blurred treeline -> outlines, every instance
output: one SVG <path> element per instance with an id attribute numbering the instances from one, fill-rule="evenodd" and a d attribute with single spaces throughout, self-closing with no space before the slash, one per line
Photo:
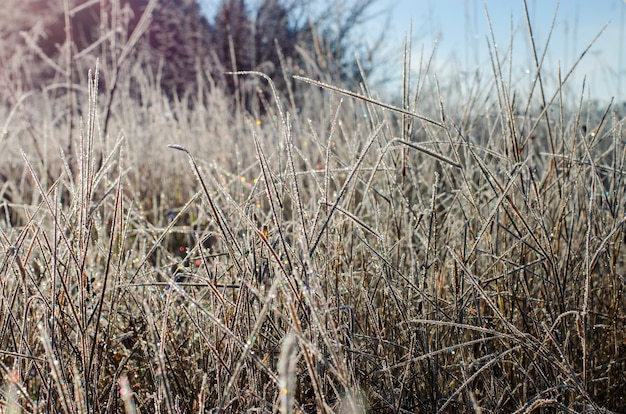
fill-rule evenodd
<path id="1" fill-rule="evenodd" d="M 170 98 L 190 97 L 190 101 L 204 99 L 201 91 L 205 86 L 223 88 L 234 102 L 243 102 L 248 109 L 260 109 L 256 97 L 263 88 L 267 94 L 267 85 L 258 81 L 245 81 L 228 72 L 252 70 L 263 72 L 272 78 L 281 92 L 292 85 L 291 74 L 323 75 L 330 81 L 352 82 L 371 72 L 374 46 L 355 40 L 354 30 L 372 17 L 371 10 L 375 0 L 360 0 L 339 4 L 324 0 L 313 2 L 302 0 L 264 0 L 252 5 L 243 0 L 222 0 L 210 17 L 195 0 L 6 0 L 5 12 L 0 15 L 0 81 L 10 101 L 18 99 L 21 93 L 57 84 L 74 85 L 86 85 L 87 70 L 94 68 L 98 58 L 100 70 L 100 89 L 113 95 L 119 82 L 134 82 L 124 78 L 138 67 Z"/>

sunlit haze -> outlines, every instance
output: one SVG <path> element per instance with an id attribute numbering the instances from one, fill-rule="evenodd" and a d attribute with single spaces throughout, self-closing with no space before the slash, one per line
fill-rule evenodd
<path id="1" fill-rule="evenodd" d="M 393 3 L 388 25 L 380 24 L 379 29 L 387 28 L 391 49 L 396 48 L 396 57 L 400 60 L 404 35 L 412 25 L 412 40 L 413 62 L 417 62 L 422 52 L 428 58 L 436 47 L 435 67 L 442 70 L 453 68 L 471 75 L 477 70 L 492 72 L 488 43 L 492 43 L 487 11 L 500 58 L 508 68 L 511 49 L 513 60 L 512 70 L 513 78 L 522 83 L 524 74 L 530 77 L 534 71 L 534 62 L 523 1 L 481 0 L 402 0 Z M 567 91 L 579 96 L 585 79 L 585 98 L 607 101 L 613 96 L 617 102 L 626 100 L 624 77 L 626 73 L 624 51 L 626 2 L 622 0 L 601 0 L 597 1 L 571 0 L 558 2 L 553 0 L 527 0 L 527 6 L 539 59 L 544 52 L 546 41 L 550 38 L 542 74 L 556 86 L 559 67 L 562 79 L 597 35 L 604 30 L 577 66 L 566 86 Z"/>

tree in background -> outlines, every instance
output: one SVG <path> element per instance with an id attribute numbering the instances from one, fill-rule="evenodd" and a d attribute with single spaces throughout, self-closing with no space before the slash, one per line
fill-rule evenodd
<path id="1" fill-rule="evenodd" d="M 278 90 L 285 91 L 286 81 L 281 70 L 281 59 L 288 59 L 291 67 L 294 61 L 298 31 L 290 28 L 288 12 L 278 0 L 263 0 L 256 10 L 249 10 L 244 0 L 223 0 L 216 14 L 212 32 L 211 44 L 215 46 L 214 76 L 221 77 L 225 86 L 238 102 L 243 102 L 249 110 L 260 110 L 256 96 L 262 92 L 269 98 L 270 94 L 269 86 L 257 77 L 241 77 L 237 75 L 224 75 L 225 72 L 244 71 L 260 71 L 272 78 Z"/>
<path id="2" fill-rule="evenodd" d="M 147 38 L 143 44 L 146 49 L 147 58 L 151 63 L 150 68 L 161 68 L 160 83 L 168 96 L 182 95 L 188 92 L 195 92 L 198 76 L 207 64 L 212 45 L 206 40 L 210 38 L 211 28 L 207 20 L 201 13 L 196 0 L 160 0 L 160 6 L 153 12 L 153 21 L 146 32 Z"/>
<path id="3" fill-rule="evenodd" d="M 219 77 L 223 72 L 236 70 L 241 71 L 253 70 L 263 72 L 272 78 L 279 91 L 286 92 L 292 74 L 296 73 L 323 78 L 328 82 L 357 83 L 361 80 L 361 69 L 368 75 L 373 68 L 373 57 L 376 51 L 368 48 L 363 39 L 355 40 L 354 32 L 370 18 L 369 11 L 377 0 L 357 0 L 339 5 L 332 1 L 323 0 L 315 2 L 300 0 L 262 0 L 255 10 L 250 9 L 244 0 L 222 0 L 214 20 L 211 44 L 215 45 L 217 58 L 214 62 L 215 76 Z M 260 79 L 241 78 L 237 76 L 226 77 L 223 82 L 235 98 L 244 101 L 249 110 L 251 102 L 257 102 L 253 96 L 263 90 L 266 99 L 270 96 L 269 88 Z M 357 65 L 355 55 L 359 56 L 361 68 Z M 295 99 L 303 99 L 296 94 Z"/>

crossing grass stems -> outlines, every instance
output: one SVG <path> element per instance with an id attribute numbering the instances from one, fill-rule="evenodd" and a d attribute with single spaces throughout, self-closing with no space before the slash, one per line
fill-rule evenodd
<path id="1" fill-rule="evenodd" d="M 576 103 L 564 98 L 575 63 L 556 87 L 546 84 L 538 45 L 528 18 L 528 33 L 537 67 L 525 102 L 509 82 L 503 53 L 491 37 L 492 78 L 475 78 L 464 101 L 448 101 L 427 58 L 420 61 L 417 81 L 405 69 L 403 95 L 396 106 L 377 98 L 364 80 L 361 91 L 351 91 L 316 71 L 315 58 L 286 92 L 274 89 L 263 115 L 231 111 L 225 96 L 207 80 L 203 105 L 189 105 L 184 96 L 168 101 L 138 65 L 127 65 L 118 78 L 114 99 L 98 94 L 99 71 L 91 72 L 89 85 L 73 85 L 83 116 L 64 117 L 65 97 L 46 91 L 24 91 L 23 98 L 0 114 L 4 126 L 1 187 L 0 338 L 1 399 L 5 412 L 231 412 L 255 409 L 261 412 L 620 412 L 626 408 L 626 344 L 624 284 L 624 122 L 610 104 L 595 113 L 586 102 L 583 84 Z M 239 72 L 239 78 L 254 77 L 273 85 L 263 73 Z M 294 93 L 307 93 L 301 108 L 294 108 Z M 102 133 L 103 116 L 107 116 L 107 134 Z M 66 145 L 68 127 L 73 145 Z"/>

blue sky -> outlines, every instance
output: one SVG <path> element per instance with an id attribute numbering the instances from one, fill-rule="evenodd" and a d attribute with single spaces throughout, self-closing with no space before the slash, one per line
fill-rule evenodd
<path id="1" fill-rule="evenodd" d="M 571 66 L 607 22 L 608 27 L 579 64 L 569 83 L 573 96 L 580 96 L 583 79 L 586 75 L 585 97 L 603 101 L 615 97 L 616 101 L 626 101 L 626 0 L 563 0 L 559 3 L 554 0 L 526 0 L 539 54 L 543 51 L 556 10 L 556 20 L 547 53 L 544 74 L 556 82 L 559 64 L 563 75 Z M 440 67 L 450 66 L 452 61 L 458 70 L 473 71 L 477 68 L 492 71 L 487 44 L 489 29 L 482 0 L 399 0 L 392 5 L 388 38 L 393 46 L 401 51 L 404 34 L 413 22 L 413 40 L 414 62 L 418 51 L 423 49 L 425 54 L 431 52 L 436 44 L 436 60 Z M 520 78 L 526 73 L 530 78 L 533 68 L 532 54 L 522 0 L 485 0 L 500 53 L 509 51 L 513 32 L 513 76 Z"/>
<path id="2" fill-rule="evenodd" d="M 394 79 L 399 85 L 401 77 L 403 40 L 412 23 L 413 62 L 417 62 L 422 51 L 427 57 L 436 49 L 434 66 L 438 76 L 443 77 L 446 71 L 473 73 L 477 70 L 486 71 L 485 76 L 492 76 L 487 39 L 490 34 L 484 7 L 486 3 L 500 55 L 509 52 L 513 33 L 512 62 L 512 78 L 520 84 L 531 84 L 534 67 L 522 0 L 469 0 L 378 0 L 372 11 L 373 17 L 358 35 L 373 38 L 384 29 L 387 33 L 386 41 L 378 55 L 384 58 L 379 75 Z M 546 81 L 556 87 L 559 65 L 564 75 L 605 24 L 609 25 L 580 63 L 566 86 L 571 98 L 578 99 L 585 78 L 585 97 L 607 102 L 613 96 L 618 102 L 626 100 L 626 0 L 526 0 L 539 54 L 543 53 L 551 24 L 556 12 L 556 20 L 547 53 L 543 71 Z M 219 0 L 198 0 L 207 10 L 216 9 Z M 258 0 L 248 0 L 249 5 Z"/>

